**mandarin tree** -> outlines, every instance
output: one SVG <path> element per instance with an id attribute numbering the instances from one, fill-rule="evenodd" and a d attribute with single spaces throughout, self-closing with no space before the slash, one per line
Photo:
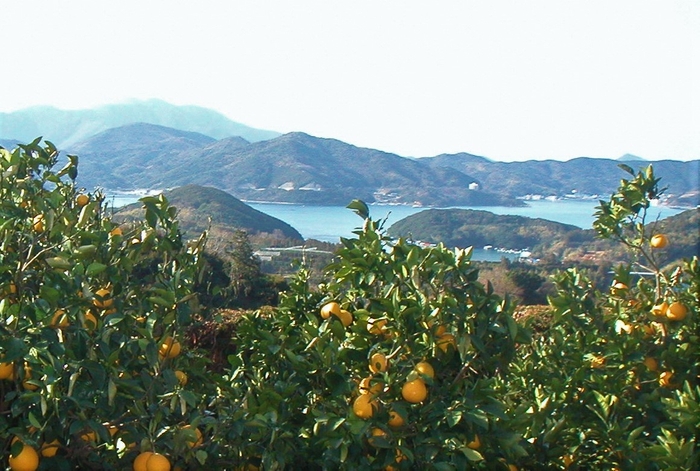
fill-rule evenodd
<path id="1" fill-rule="evenodd" d="M 355 231 L 356 238 L 343 239 L 335 262 L 327 267 L 324 283 L 311 290 L 307 271 L 302 268 L 273 316 L 258 311 L 244 318 L 238 326 L 236 343 L 240 353 L 231 357 L 231 384 L 240 400 L 235 423 L 249 440 L 239 448 L 240 465 L 261 463 L 266 469 L 487 469 L 495 463 L 512 463 L 522 452 L 518 436 L 503 423 L 504 406 L 494 394 L 494 379 L 505 374 L 515 353 L 515 342 L 528 340 L 511 316 L 511 305 L 493 293 L 491 287 L 478 283 L 478 271 L 472 264 L 469 250 L 452 250 L 441 246 L 426 248 L 386 237 L 382 221 L 371 220 L 366 204 L 356 200 L 349 206 L 365 220 L 362 228 Z"/>
<path id="2" fill-rule="evenodd" d="M 40 452 L 40 469 L 130 469 L 132 460 L 143 450 L 166 454 L 172 463 L 207 463 L 209 449 L 187 447 L 187 441 L 195 438 L 193 432 L 181 428 L 190 424 L 210 434 L 212 428 L 204 410 L 214 387 L 201 376 L 205 361 L 200 353 L 182 347 L 176 356 L 171 348 L 165 355 L 158 355 L 165 338 L 179 339 L 199 306 L 191 288 L 199 275 L 198 262 L 205 240 L 182 241 L 174 209 L 163 196 L 142 198 L 145 220 L 119 228 L 111 219 L 101 192 L 78 191 L 76 184 L 78 158 L 70 155 L 60 170 L 58 152 L 51 143 L 38 140 L 10 151 L 0 147 L 0 353 L 2 363 L 0 385 L 0 440 L 4 441 L 5 456 L 14 459 L 28 446 Z M 186 372 L 190 381 L 183 386 L 175 371 Z"/>
<path id="3" fill-rule="evenodd" d="M 662 272 L 663 249 L 674 242 L 647 230 L 646 211 L 661 192 L 651 166 L 635 174 L 627 166 L 622 167 L 635 178 L 621 181 L 620 187 L 608 202 L 601 201 L 594 227 L 601 237 L 618 240 L 636 256 L 634 264 L 616 267 L 611 287 L 596 287 L 585 274 L 575 269 L 566 270 L 553 277 L 558 292 L 548 300 L 555 317 L 552 325 L 536 342 L 522 346 L 509 376 L 500 386 L 510 402 L 511 425 L 523 433 L 523 446 L 529 453 L 520 463 L 529 469 L 698 469 L 700 462 L 698 443 L 700 391 L 700 327 L 697 314 L 700 310 L 700 267 L 696 256 L 669 272 Z"/>

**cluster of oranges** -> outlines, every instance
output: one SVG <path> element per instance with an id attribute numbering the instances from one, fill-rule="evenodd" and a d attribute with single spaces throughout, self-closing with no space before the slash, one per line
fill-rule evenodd
<path id="1" fill-rule="evenodd" d="M 392 357 L 375 347 L 369 356 L 367 366 L 369 375 L 359 380 L 357 394 L 352 403 L 352 412 L 360 419 L 367 420 L 375 416 L 380 407 L 380 397 L 389 392 L 390 388 L 386 383 L 384 374 L 392 368 Z M 432 365 L 425 359 L 416 363 L 406 377 L 405 381 L 401 386 L 401 399 L 410 404 L 422 404 L 428 397 L 429 388 L 428 383 L 435 379 L 435 371 Z M 443 326 L 437 326 L 434 330 L 435 347 L 438 354 L 448 352 L 450 348 L 456 348 L 456 338 L 451 334 L 447 333 Z M 342 319 L 352 319 L 352 313 L 342 309 L 339 303 L 334 300 L 323 305 L 320 310 L 320 314 L 323 319 L 328 319 L 335 315 L 346 327 L 353 321 L 347 322 Z M 392 337 L 388 327 L 388 321 L 383 318 L 369 318 L 367 322 L 367 332 L 372 335 L 381 336 L 388 338 Z M 402 428 L 406 423 L 406 418 L 387 403 L 388 417 L 387 425 L 393 429 Z M 376 442 L 378 438 L 386 436 L 386 431 L 378 427 L 372 427 L 368 441 L 371 445 Z M 407 458 L 397 448 L 395 460 L 396 464 Z M 395 469 L 391 464 L 384 468 L 388 471 Z"/>

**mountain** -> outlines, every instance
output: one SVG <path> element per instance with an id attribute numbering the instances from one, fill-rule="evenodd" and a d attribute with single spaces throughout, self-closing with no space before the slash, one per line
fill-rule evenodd
<path id="1" fill-rule="evenodd" d="M 337 140 L 317 138 L 303 133 L 291 133 L 270 140 L 250 143 L 240 138 L 229 138 L 216 141 L 201 135 L 150 125 L 136 124 L 111 129 L 71 147 L 71 151 L 80 156 L 79 184 L 88 188 L 99 186 L 113 190 L 162 189 L 193 184 L 218 188 L 244 200 L 287 202 L 326 205 L 344 205 L 356 198 L 371 202 L 435 205 L 515 205 L 523 203 L 487 192 L 470 190 L 469 185 L 476 182 L 474 178 L 449 168 L 432 168 L 422 162 L 371 149 L 359 148 Z"/>
<path id="2" fill-rule="evenodd" d="M 497 215 L 487 211 L 456 209 L 429 209 L 396 221 L 388 230 L 389 235 L 396 237 L 406 237 L 418 241 L 444 244 L 451 247 L 483 247 L 487 245 L 513 249 L 530 249 L 535 257 L 552 257 L 558 260 L 588 263 L 592 260 L 602 263 L 617 264 L 623 261 L 630 263 L 629 252 L 618 242 L 607 239 L 599 239 L 593 229 L 584 230 L 577 227 L 537 218 L 507 215 Z M 700 254 L 700 209 L 691 209 L 659 221 L 648 222 L 645 227 L 646 234 L 663 233 L 667 235 L 670 242 L 668 247 L 656 254 L 658 262 L 664 266 L 678 265 L 681 260 Z"/>
<path id="3" fill-rule="evenodd" d="M 646 162 L 646 159 L 643 158 L 632 154 L 627 153 L 617 159 L 618 161 L 625 162 Z"/>
<path id="4" fill-rule="evenodd" d="M 441 242 L 450 247 L 483 247 L 489 245 L 496 247 L 515 249 L 532 249 L 552 240 L 570 233 L 583 232 L 579 227 L 537 218 L 509 215 L 497 215 L 487 211 L 459 209 L 429 209 L 407 217 L 396 222 L 388 230 L 389 235 L 396 237 L 406 237 L 416 240 L 432 243 Z"/>
<path id="5" fill-rule="evenodd" d="M 178 219 L 186 234 L 194 236 L 210 228 L 219 232 L 231 232 L 237 229 L 243 229 L 252 234 L 266 233 L 271 234 L 280 234 L 287 238 L 303 241 L 301 234 L 287 223 L 254 209 L 226 192 L 214 188 L 195 185 L 188 185 L 164 192 L 170 203 L 178 209 Z M 141 203 L 137 203 L 121 208 L 115 215 L 116 220 L 123 220 L 142 216 Z"/>
<path id="6" fill-rule="evenodd" d="M 144 177 L 161 189 L 173 186 L 165 183 L 158 177 L 181 155 L 198 151 L 202 148 L 217 142 L 214 138 L 198 133 L 183 131 L 157 125 L 142 123 L 135 123 L 104 131 L 82 142 L 71 146 L 68 152 L 79 156 L 78 184 L 89 189 L 99 186 L 114 190 L 147 187 L 152 185 L 142 185 Z"/>
<path id="7" fill-rule="evenodd" d="M 273 138 L 280 135 L 276 132 L 257 129 L 235 122 L 212 110 L 195 106 L 177 106 L 158 100 L 147 100 L 119 104 L 107 105 L 91 109 L 79 110 L 63 110 L 52 107 L 34 107 L 8 113 L 0 113 L 0 139 L 14 139 L 24 142 L 31 142 L 37 137 L 42 136 L 51 141 L 60 149 L 65 149 L 78 142 L 83 141 L 107 129 L 138 122 L 144 122 L 203 134 L 218 139 L 234 136 L 240 136 L 249 141 L 254 142 Z"/>
<path id="8" fill-rule="evenodd" d="M 627 178 L 628 174 L 618 168 L 619 160 L 580 157 L 566 161 L 554 161 L 494 162 L 484 158 L 463 154 L 445 154 L 434 157 L 428 157 L 420 159 L 432 167 L 447 167 L 455 169 L 472 176 L 481 183 L 483 190 L 513 197 L 529 195 L 556 196 L 562 197 L 573 192 L 579 195 L 597 195 L 606 198 L 617 189 L 621 178 Z M 700 203 L 700 199 L 697 192 L 700 188 L 700 160 L 684 161 L 663 160 L 652 163 L 656 175 L 662 178 L 661 185 L 668 187 L 667 196 L 679 196 L 690 193 L 685 204 L 694 206 Z M 632 167 L 636 170 L 648 164 L 635 161 Z"/>

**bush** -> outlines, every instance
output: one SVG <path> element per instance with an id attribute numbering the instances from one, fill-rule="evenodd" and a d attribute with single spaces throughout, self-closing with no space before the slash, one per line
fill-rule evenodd
<path id="1" fill-rule="evenodd" d="M 77 172 L 77 157 L 69 156 L 65 167 L 54 171 L 59 154 L 51 143 L 38 140 L 9 152 L 0 148 L 0 319 L 0 373 L 0 437 L 7 445 L 5 456 L 16 456 L 25 445 L 43 451 L 39 469 L 127 469 L 140 451 L 157 451 L 168 456 L 172 464 L 202 466 L 216 446 L 188 447 L 196 432 L 182 428 L 190 424 L 208 436 L 217 429 L 205 409 L 215 389 L 210 379 L 203 377 L 205 358 L 181 346 L 181 335 L 199 306 L 191 288 L 199 276 L 198 265 L 204 238 L 188 243 L 182 242 L 173 209 L 162 196 L 143 198 L 145 222 L 119 227 L 107 215 L 102 193 L 79 192 L 74 183 Z M 190 379 L 185 385 L 182 372 Z"/>

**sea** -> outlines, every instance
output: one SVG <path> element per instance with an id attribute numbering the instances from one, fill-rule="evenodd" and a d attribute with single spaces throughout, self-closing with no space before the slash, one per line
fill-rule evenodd
<path id="1" fill-rule="evenodd" d="M 336 243 L 343 237 L 347 238 L 354 237 L 353 231 L 360 229 L 363 220 L 352 211 L 343 206 L 316 206 L 299 204 L 247 202 L 253 208 L 286 222 L 299 231 L 304 238 Z M 483 210 L 502 215 L 518 215 L 533 218 L 540 218 L 576 226 L 585 229 L 592 228 L 596 208 L 599 204 L 599 200 L 583 199 L 544 199 L 527 201 L 527 206 L 519 207 L 482 207 L 460 206 L 454 208 Z M 389 228 L 393 223 L 408 216 L 431 208 L 400 205 L 370 204 L 370 216 L 374 219 L 385 220 L 385 227 Z M 475 247 L 472 256 L 473 260 L 490 261 L 499 261 L 503 258 L 515 259 L 521 256 L 520 248 L 512 252 L 499 251 L 494 248 L 488 250 L 481 247 Z M 648 222 L 678 214 L 684 210 L 660 205 L 653 206 L 648 210 L 647 217 Z M 112 195 L 106 200 L 116 208 L 137 201 L 140 196 L 132 195 Z"/>

